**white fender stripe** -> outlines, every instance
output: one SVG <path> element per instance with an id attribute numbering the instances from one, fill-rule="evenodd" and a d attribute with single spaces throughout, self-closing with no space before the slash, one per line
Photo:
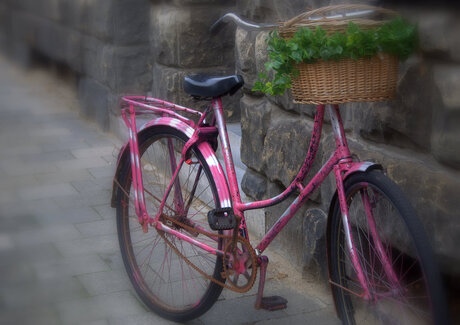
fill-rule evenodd
<path id="1" fill-rule="evenodd" d="M 217 159 L 214 151 L 207 142 L 203 142 L 198 145 L 198 148 L 208 164 L 218 191 L 220 203 L 221 207 L 231 207 L 231 198 L 226 178 L 221 165 Z M 162 118 L 157 118 L 146 123 L 139 129 L 139 131 L 147 129 L 149 127 L 157 125 L 163 125 L 172 127 L 184 133 L 188 138 L 192 137 L 194 130 L 191 126 L 184 122 L 174 118 L 168 117 L 160 117 Z"/>

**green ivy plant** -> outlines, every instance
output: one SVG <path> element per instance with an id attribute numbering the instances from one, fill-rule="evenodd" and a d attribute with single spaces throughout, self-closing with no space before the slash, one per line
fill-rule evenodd
<path id="1" fill-rule="evenodd" d="M 377 28 L 362 31 L 353 21 L 349 23 L 345 33 L 336 33 L 328 36 L 326 31 L 318 25 L 315 30 L 305 27 L 300 28 L 291 39 L 286 40 L 280 37 L 276 31 L 272 31 L 267 39 L 269 59 L 265 66 L 267 72 L 273 69 L 274 73 L 272 80 L 266 74 L 261 73 L 252 90 L 259 91 L 271 95 L 282 95 L 286 89 L 291 87 L 291 75 L 297 77 L 298 71 L 295 67 L 295 63 L 313 63 L 319 60 L 338 60 L 346 58 L 358 59 L 364 57 L 370 57 L 379 52 L 393 54 L 401 60 L 407 59 L 414 51 L 417 45 L 417 36 L 416 27 L 400 17 L 397 17 Z"/>

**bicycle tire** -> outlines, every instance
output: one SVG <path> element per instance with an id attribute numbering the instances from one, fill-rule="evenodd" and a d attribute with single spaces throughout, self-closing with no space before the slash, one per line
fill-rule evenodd
<path id="1" fill-rule="evenodd" d="M 367 301 L 357 295 L 364 291 L 359 282 L 346 246 L 346 240 L 343 229 L 339 200 L 334 202 L 329 243 L 329 271 L 332 291 L 337 313 L 343 324 L 447 324 L 448 320 L 445 296 L 439 271 L 426 235 L 421 224 L 409 202 L 394 182 L 377 170 L 367 172 L 354 174 L 347 178 L 344 185 L 349 213 L 349 222 L 355 249 L 365 276 L 371 297 Z M 397 280 L 392 282 L 384 268 L 383 258 L 379 258 L 375 237 L 379 237 Z M 366 217 L 365 201 L 369 203 L 375 222 L 378 235 L 374 237 Z"/>
<path id="2" fill-rule="evenodd" d="M 198 317 L 210 309 L 222 292 L 223 287 L 211 281 L 197 272 L 169 246 L 154 227 L 149 226 L 148 232 L 144 234 L 136 216 L 131 188 L 131 165 L 128 159 L 120 170 L 120 182 L 125 188 L 117 191 L 117 225 L 120 248 L 126 271 L 137 294 L 147 307 L 164 318 L 179 322 L 191 320 Z M 172 141 L 177 164 L 181 150 L 188 138 L 185 134 L 169 126 L 155 126 L 141 133 L 138 139 L 144 185 L 147 209 L 150 216 L 154 217 L 161 199 L 172 175 L 170 163 L 171 159 L 166 152 L 166 144 Z M 180 174 L 181 190 L 184 203 L 189 201 L 188 195 L 194 194 L 187 218 L 207 231 L 212 232 L 206 219 L 207 209 L 220 207 L 217 189 L 206 161 L 197 149 L 192 147 L 190 160 L 191 164 L 184 164 Z M 226 282 L 222 277 L 223 267 L 222 258 L 203 251 L 188 243 L 166 233 L 162 233 L 182 254 L 192 260 L 218 281 Z M 178 213 L 170 194 L 164 210 L 169 216 L 177 217 Z M 195 192 L 190 187 L 190 176 L 194 171 L 199 179 Z M 223 245 L 221 238 L 212 240 L 205 238 L 207 244 L 221 249 Z M 142 245 L 136 248 L 136 241 L 140 236 Z M 184 180 L 187 171 L 188 167 L 188 179 Z M 195 234 L 201 241 L 203 236 Z M 180 226 L 177 230 L 185 232 Z M 147 250 L 149 256 L 143 256 Z M 150 154 L 156 150 L 154 157 Z M 163 156 L 159 151 L 164 149 Z M 198 173 L 200 165 L 202 172 Z"/>

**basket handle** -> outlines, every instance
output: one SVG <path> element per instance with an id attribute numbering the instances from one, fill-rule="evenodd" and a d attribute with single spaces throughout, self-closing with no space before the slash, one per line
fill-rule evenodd
<path id="1" fill-rule="evenodd" d="M 333 19 L 329 19 L 323 15 L 325 13 L 334 10 L 370 10 L 386 14 L 393 15 L 397 15 L 398 13 L 392 10 L 374 6 L 362 4 L 347 4 L 345 5 L 335 5 L 323 7 L 313 10 L 305 12 L 289 20 L 283 24 L 283 28 L 288 28 L 301 21 L 308 17 L 315 16 L 322 16 L 324 20 L 337 20 L 337 18 Z"/>

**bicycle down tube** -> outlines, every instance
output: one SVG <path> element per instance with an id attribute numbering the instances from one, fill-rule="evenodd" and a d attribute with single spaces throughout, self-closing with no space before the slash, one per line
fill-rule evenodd
<path id="1" fill-rule="evenodd" d="M 278 196 L 267 200 L 243 204 L 241 201 L 230 147 L 228 145 L 228 137 L 223 119 L 222 103 L 218 100 L 213 106 L 219 128 L 219 134 L 221 138 L 222 149 L 229 181 L 230 191 L 233 199 L 235 215 L 241 215 L 244 224 L 244 210 L 268 207 L 284 200 L 297 188 L 301 190 L 300 194 L 280 217 L 265 235 L 256 247 L 256 251 L 260 255 L 296 213 L 313 192 L 324 180 L 333 169 L 335 173 L 340 203 L 348 248 L 351 254 L 353 264 L 364 290 L 364 297 L 369 298 L 369 293 L 364 274 L 355 251 L 348 220 L 348 211 L 343 184 L 343 174 L 359 163 L 352 162 L 338 105 L 328 105 L 328 112 L 330 116 L 336 144 L 336 149 L 327 162 L 304 188 L 301 183 L 310 169 L 316 154 L 321 136 L 322 124 L 324 116 L 324 105 L 318 105 L 312 137 L 306 158 L 298 174 L 288 188 Z"/>
<path id="2" fill-rule="evenodd" d="M 306 158 L 302 166 L 298 175 L 287 189 L 279 195 L 271 199 L 245 204 L 239 206 L 243 211 L 246 210 L 270 206 L 286 199 L 296 188 L 300 189 L 300 194 L 292 203 L 280 217 L 266 234 L 256 248 L 261 254 L 270 243 L 295 214 L 312 193 L 324 180 L 334 168 L 334 166 L 343 166 L 339 169 L 346 169 L 352 165 L 351 156 L 346 142 L 339 111 L 337 106 L 328 106 L 328 112 L 331 117 L 337 148 L 320 170 L 310 181 L 304 188 L 302 182 L 310 169 L 316 154 L 317 149 L 321 135 L 322 123 L 324 116 L 324 106 L 319 104 L 309 150 Z"/>

